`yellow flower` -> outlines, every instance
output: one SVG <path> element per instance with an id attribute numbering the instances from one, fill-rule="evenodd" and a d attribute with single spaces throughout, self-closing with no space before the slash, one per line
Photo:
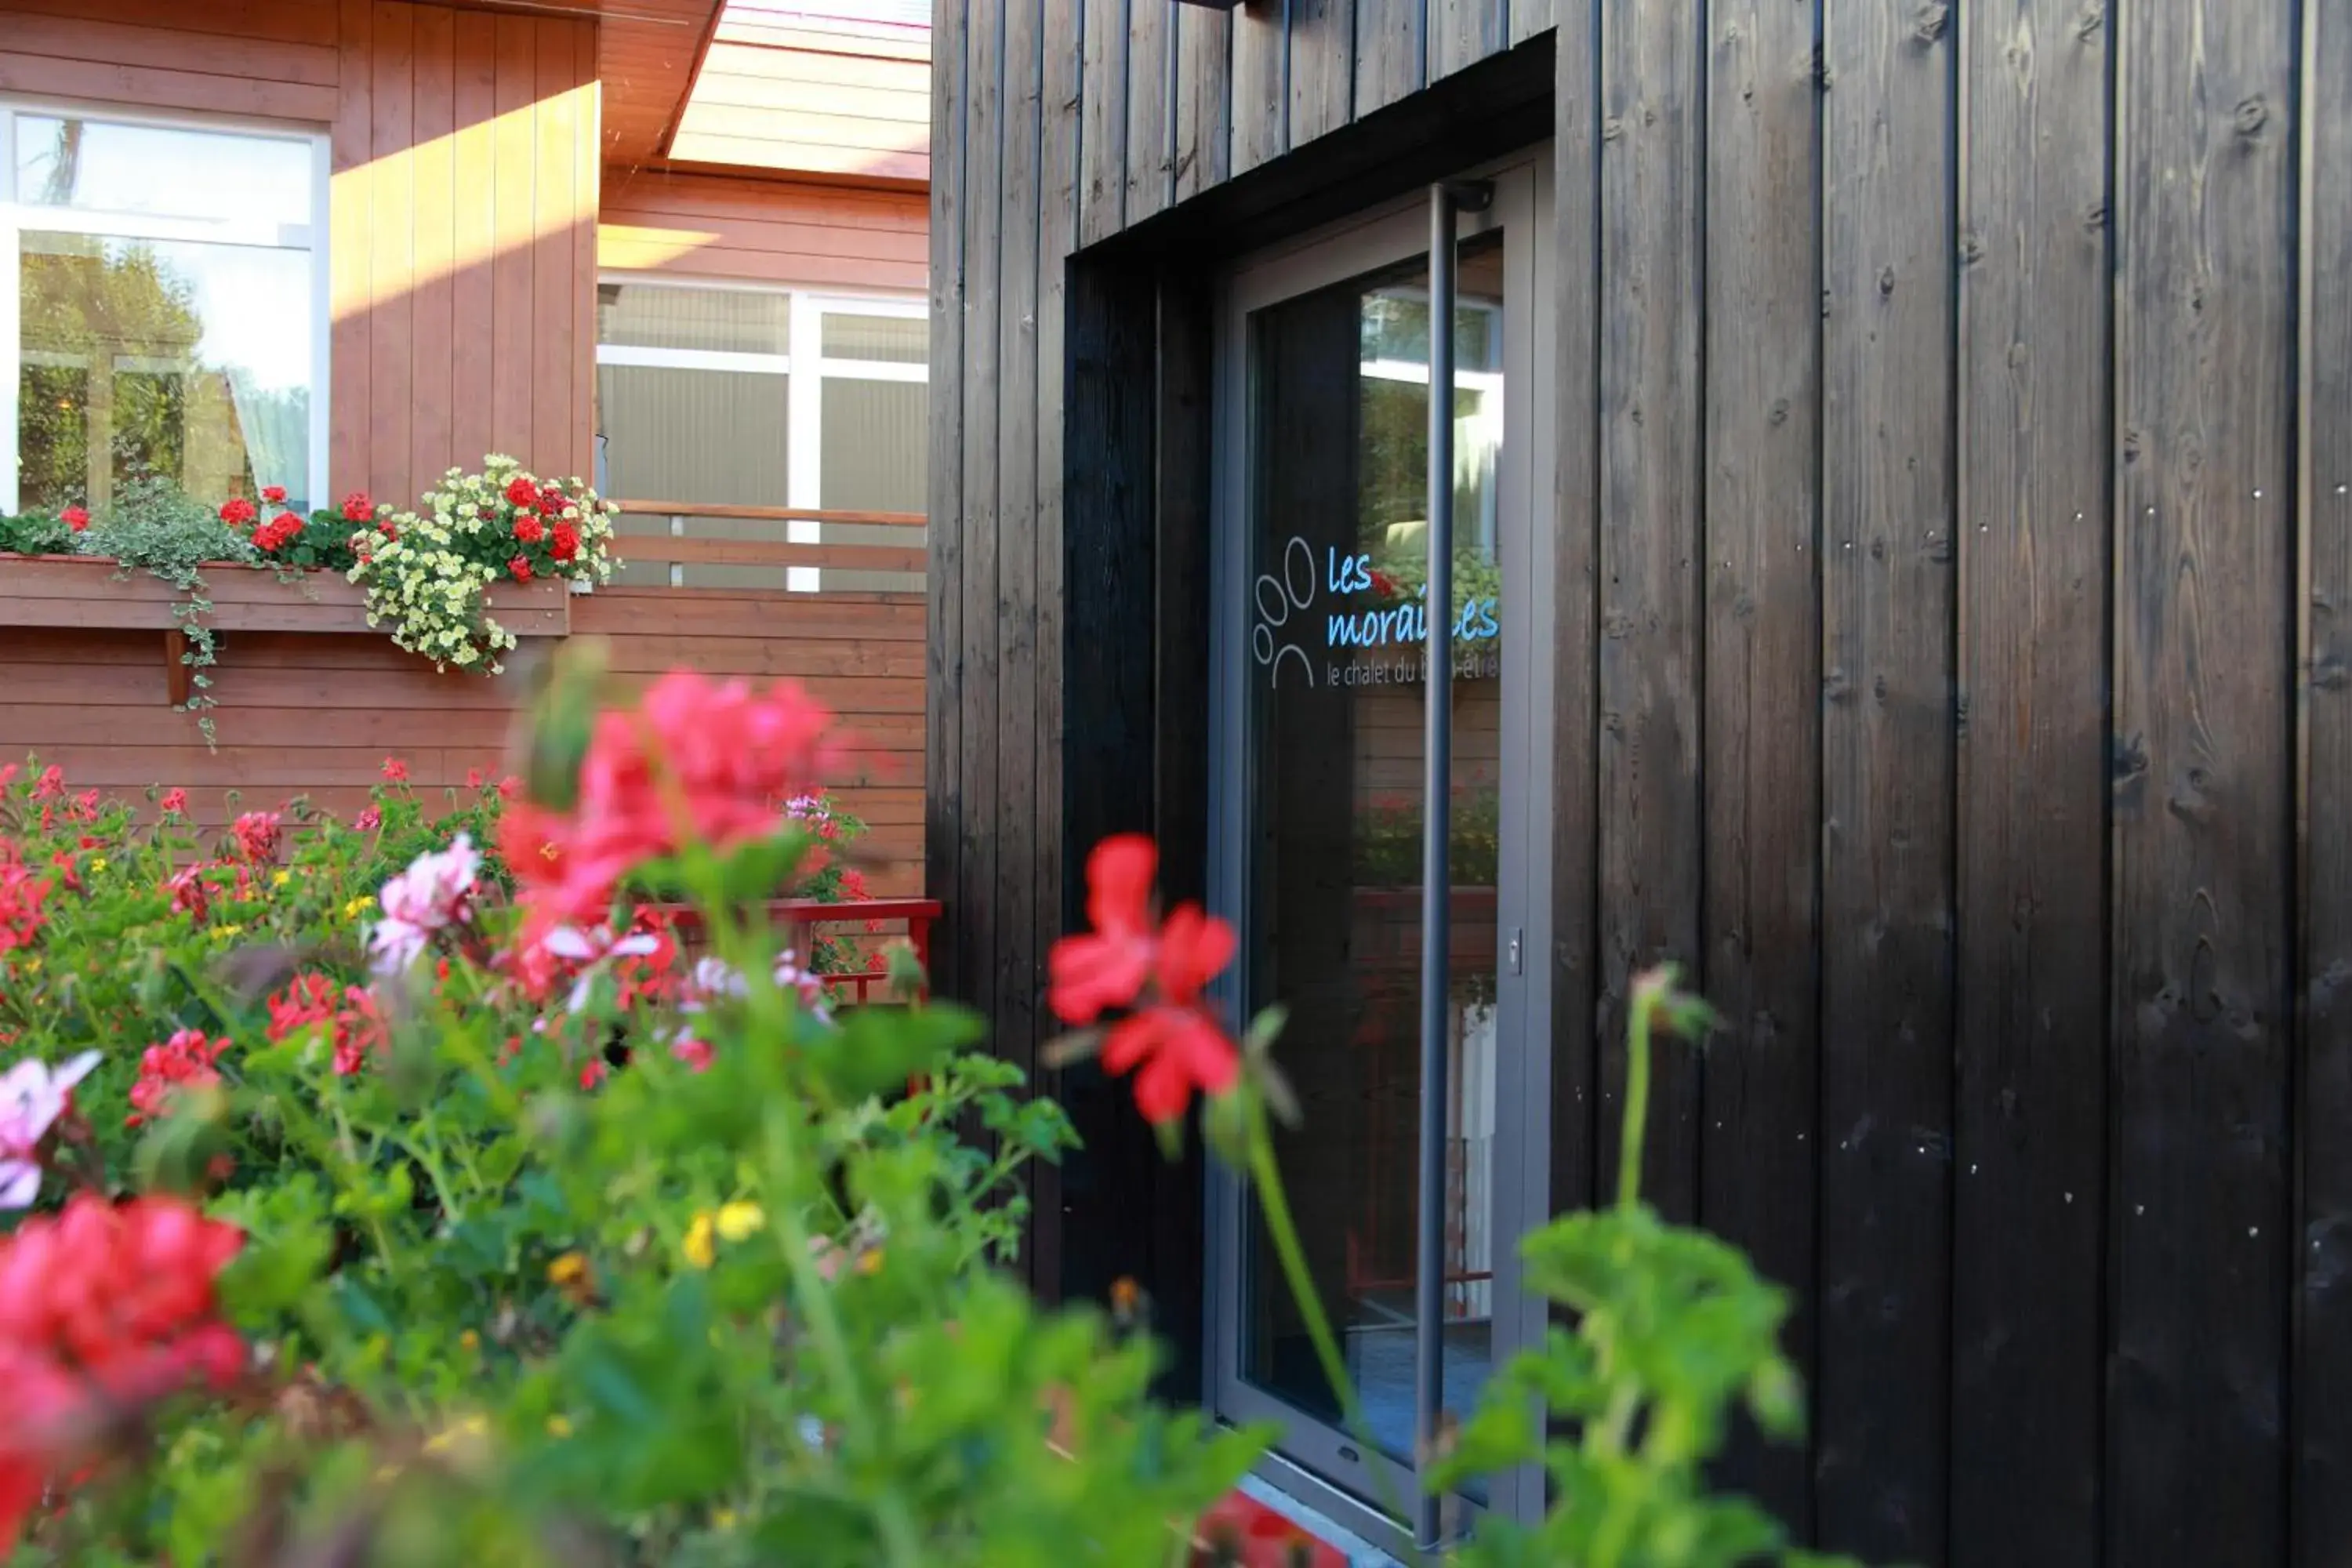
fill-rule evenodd
<path id="1" fill-rule="evenodd" d="M 469 1353 L 477 1352 L 479 1348 L 479 1337 L 477 1331 L 469 1329 L 461 1333 L 459 1342 L 462 1348 Z"/>
<path id="2" fill-rule="evenodd" d="M 102 872 L 107 868 L 108 861 L 105 857 L 92 857 L 89 862 L 89 869 L 94 872 Z"/>
<path id="3" fill-rule="evenodd" d="M 728 1531 L 734 1528 L 737 1519 L 735 1512 L 731 1509 L 720 1508 L 713 1510 L 711 1520 L 713 1526 L 719 1531 Z"/>
<path id="4" fill-rule="evenodd" d="M 550 1435 L 558 1438 L 562 1438 L 570 1436 L 573 1429 L 572 1425 L 567 1418 L 560 1415 L 549 1416 L 546 1426 L 546 1429 Z"/>
<path id="5" fill-rule="evenodd" d="M 436 1434 L 424 1444 L 425 1453 L 438 1454 L 449 1451 L 462 1443 L 470 1445 L 485 1439 L 488 1435 L 488 1420 L 480 1415 L 468 1416 Z"/>
<path id="6" fill-rule="evenodd" d="M 26 973 L 38 973 L 42 967 L 42 960 L 37 956 L 26 961 L 25 966 Z"/>
<path id="7" fill-rule="evenodd" d="M 715 1263 L 715 1227 L 713 1215 L 707 1211 L 695 1215 L 682 1245 L 682 1251 L 687 1260 L 695 1268 L 708 1269 Z"/>
<path id="8" fill-rule="evenodd" d="M 290 872 L 285 869 L 279 869 L 273 874 L 270 884 L 275 888 L 282 888 L 287 885 L 290 879 Z"/>
<path id="9" fill-rule="evenodd" d="M 229 922 L 221 924 L 214 928 L 214 935 L 217 938 L 224 939 L 232 938 L 241 933 L 244 928 L 241 923 Z"/>
<path id="10" fill-rule="evenodd" d="M 765 1214 L 759 1205 L 749 1202 L 739 1201 L 724 1204 L 717 1213 L 716 1225 L 719 1237 L 730 1242 L 740 1242 L 764 1227 Z"/>
<path id="11" fill-rule="evenodd" d="M 883 1265 L 884 1256 L 882 1249 L 877 1247 L 859 1255 L 856 1266 L 860 1274 L 870 1276 L 878 1274 Z"/>
<path id="12" fill-rule="evenodd" d="M 548 1265 L 546 1272 L 549 1281 L 560 1288 L 570 1288 L 579 1284 L 586 1279 L 589 1269 L 587 1261 L 583 1254 L 577 1251 L 571 1251 L 559 1256 Z"/>
<path id="13" fill-rule="evenodd" d="M 345 918 L 355 918 L 373 906 L 376 900 L 370 896 L 362 895 L 348 900 L 341 910 Z"/>

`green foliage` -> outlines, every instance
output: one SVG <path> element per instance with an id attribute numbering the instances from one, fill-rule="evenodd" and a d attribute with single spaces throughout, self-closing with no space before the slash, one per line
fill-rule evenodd
<path id="1" fill-rule="evenodd" d="M 1623 1161 L 1619 1202 L 1612 1208 L 1564 1215 L 1521 1241 L 1528 1285 L 1572 1318 L 1574 1328 L 1553 1328 L 1542 1348 L 1522 1353 L 1491 1384 L 1433 1483 L 1446 1489 L 1528 1463 L 1542 1464 L 1556 1501 L 1536 1526 L 1490 1518 L 1460 1559 L 1465 1564 L 1576 1564 L 1580 1568 L 1729 1568 L 1775 1555 L 1790 1564 L 1829 1562 L 1790 1549 L 1782 1525 L 1747 1499 L 1710 1495 L 1704 1470 L 1726 1442 L 1736 1410 L 1744 1409 L 1769 1437 L 1786 1441 L 1801 1434 L 1804 1408 L 1798 1377 L 1778 1346 L 1789 1308 L 1786 1293 L 1761 1279 L 1740 1250 L 1698 1230 L 1669 1226 L 1639 1200 L 1637 1176 L 1646 1111 L 1650 1037 L 1657 1027 L 1695 1036 L 1710 1023 L 1703 1003 L 1674 990 L 1670 972 L 1638 983 L 1632 1022 Z"/>
<path id="2" fill-rule="evenodd" d="M 497 790 L 460 795 L 437 817 L 404 787 L 377 791 L 381 826 L 364 832 L 300 813 L 279 868 L 213 868 L 209 917 L 175 912 L 163 882 L 175 866 L 215 849 L 181 825 L 141 826 L 126 805 L 35 795 L 38 767 L 0 791 L 0 830 L 33 866 L 67 853 L 80 886 L 54 891 L 34 946 L 0 954 L 0 1060 L 100 1049 L 105 1064 L 76 1091 L 109 1186 L 197 1192 L 248 1240 L 221 1280 L 226 1313 L 257 1351 L 256 1371 L 230 1397 L 154 1405 L 111 1437 L 106 1462 L 39 1522 L 15 1563 L 1129 1563 L 1167 1562 L 1185 1523 L 1234 1484 L 1264 1443 L 1150 1401 L 1159 1349 L 1092 1310 L 1045 1310 L 1006 1274 L 1027 1208 L 1024 1173 L 1073 1146 L 1068 1121 L 1008 1063 L 971 1053 L 978 1020 L 950 1006 L 857 1008 L 830 1024 L 766 981 L 774 938 L 716 889 L 732 868 L 702 850 L 679 857 L 677 872 L 701 892 L 711 951 L 751 984 L 691 1013 L 606 969 L 535 994 L 504 956 L 521 951 L 495 863 L 467 927 L 424 963 L 376 985 L 386 1033 L 356 1071 L 340 1072 L 327 1023 L 271 1032 L 268 996 L 292 970 L 362 982 L 369 895 L 420 849 L 496 834 Z M 152 1127 L 123 1129 L 128 1079 L 143 1048 L 181 1026 L 230 1037 L 215 1087 L 184 1093 Z M 682 1026 L 711 1047 L 701 1071 L 668 1048 Z"/>
<path id="3" fill-rule="evenodd" d="M 75 537 L 69 526 L 55 514 L 28 513 L 16 516 L 0 514 L 0 552 L 28 554 L 62 554 L 73 552 Z"/>

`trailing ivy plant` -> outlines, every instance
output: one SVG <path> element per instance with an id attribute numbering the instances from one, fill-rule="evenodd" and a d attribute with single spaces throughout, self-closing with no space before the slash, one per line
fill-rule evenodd
<path id="1" fill-rule="evenodd" d="M 145 474 L 124 482 L 102 516 L 71 539 L 79 552 L 115 558 L 120 580 L 139 568 L 173 586 L 182 595 L 173 605 L 173 621 L 187 641 L 184 661 L 191 668 L 191 694 L 184 710 L 195 713 L 208 747 L 216 744 L 207 669 L 216 662 L 216 645 L 207 618 L 212 608 L 201 567 L 214 562 L 245 563 L 256 558 L 250 542 L 211 509 L 192 499 L 167 479 Z"/>

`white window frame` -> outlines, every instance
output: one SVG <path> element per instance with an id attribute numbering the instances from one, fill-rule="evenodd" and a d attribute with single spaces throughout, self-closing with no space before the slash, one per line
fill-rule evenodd
<path id="1" fill-rule="evenodd" d="M 915 293 L 850 293 L 762 281 L 677 278 L 639 271 L 600 271 L 599 284 L 784 296 L 787 300 L 789 353 L 773 353 L 605 344 L 598 341 L 596 364 L 782 374 L 787 376 L 785 509 L 795 510 L 822 510 L 822 413 L 824 384 L 829 378 L 929 384 L 929 360 L 912 363 L 829 357 L 823 353 L 824 318 L 832 314 L 928 321 L 927 297 Z M 814 520 L 790 520 L 785 526 L 787 543 L 820 543 L 823 525 Z M 788 592 L 817 592 L 821 585 L 820 568 L 794 566 L 787 570 Z M 814 374 L 793 374 L 795 362 L 814 367 Z M 673 565 L 674 586 L 683 574 Z"/>
<path id="2" fill-rule="evenodd" d="M 18 510 L 19 407 L 22 349 L 20 239 L 23 229 L 84 234 L 112 238 L 200 241 L 307 251 L 310 260 L 311 385 L 307 481 L 311 508 L 330 506 L 331 308 L 330 259 L 331 142 L 327 130 L 248 117 L 171 113 L 110 103 L 0 94 L 0 514 Z M 311 155 L 310 222 L 306 226 L 261 226 L 236 216 L 216 220 L 115 215 L 105 216 L 24 204 L 16 198 L 16 116 L 28 113 L 181 131 L 242 135 L 306 143 Z M 289 232 L 299 232 L 300 244 L 289 243 Z"/>

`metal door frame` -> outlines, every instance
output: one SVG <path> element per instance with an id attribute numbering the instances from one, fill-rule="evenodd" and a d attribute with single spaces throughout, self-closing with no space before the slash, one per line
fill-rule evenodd
<path id="1" fill-rule="evenodd" d="M 1550 146 L 1547 143 L 1463 174 L 1495 184 L 1493 207 L 1461 218 L 1460 238 L 1505 229 L 1505 439 L 1497 473 L 1503 635 L 1501 855 L 1498 868 L 1497 1104 L 1495 1163 L 1495 1367 L 1543 1336 L 1545 1309 L 1521 1289 L 1516 1239 L 1549 1216 L 1550 887 L 1553 567 L 1555 521 L 1554 232 Z M 1220 277 L 1216 291 L 1213 426 L 1210 904 L 1239 931 L 1241 959 L 1222 984 L 1220 1000 L 1236 1017 L 1248 994 L 1252 942 L 1244 833 L 1230 830 L 1253 796 L 1247 771 L 1250 438 L 1247 335 L 1253 312 L 1429 252 L 1429 200 L 1415 194 L 1244 260 Z M 1203 1399 L 1218 1416 L 1237 1422 L 1271 1418 L 1284 1426 L 1267 1478 L 1373 1542 L 1402 1543 L 1410 1526 L 1380 1511 L 1371 1466 L 1386 1470 L 1391 1495 L 1410 1509 L 1415 1493 L 1412 1470 L 1379 1454 L 1357 1455 L 1354 1438 L 1245 1382 L 1240 1373 L 1242 1253 L 1246 1184 L 1211 1162 L 1207 1184 Z M 1496 1480 L 1487 1505 L 1520 1518 L 1540 1511 L 1543 1479 L 1533 1468 Z"/>

